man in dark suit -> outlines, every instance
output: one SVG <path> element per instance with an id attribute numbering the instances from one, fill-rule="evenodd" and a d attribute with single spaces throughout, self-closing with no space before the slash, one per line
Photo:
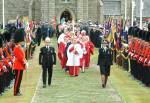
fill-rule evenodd
<path id="1" fill-rule="evenodd" d="M 107 41 L 105 41 L 102 43 L 102 47 L 99 49 L 98 62 L 99 67 L 100 65 L 100 69 L 102 84 L 102 86 L 104 89 L 107 83 L 108 76 L 110 75 L 110 67 L 113 63 L 112 52 L 110 48 L 109 49 L 109 45 Z"/>
<path id="2" fill-rule="evenodd" d="M 42 72 L 43 82 L 43 88 L 47 87 L 46 86 L 47 76 L 47 71 L 48 73 L 48 85 L 50 86 L 51 85 L 51 81 L 53 69 L 53 65 L 57 64 L 56 63 L 56 56 L 55 49 L 54 48 L 50 46 L 50 39 L 48 36 L 45 40 L 45 44 L 47 44 L 45 46 L 41 48 L 39 56 L 39 64 L 42 65 L 43 73 Z"/>

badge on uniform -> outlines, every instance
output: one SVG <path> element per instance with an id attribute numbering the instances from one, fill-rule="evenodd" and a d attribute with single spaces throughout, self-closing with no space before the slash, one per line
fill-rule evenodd
<path id="1" fill-rule="evenodd" d="M 51 48 L 50 52 L 53 53 L 53 50 Z"/>

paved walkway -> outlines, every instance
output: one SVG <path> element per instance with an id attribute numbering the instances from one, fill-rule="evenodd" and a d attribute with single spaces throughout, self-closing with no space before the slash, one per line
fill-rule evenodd
<path id="1" fill-rule="evenodd" d="M 32 103 L 124 103 L 121 98 L 118 94 L 117 92 L 112 86 L 109 80 L 106 88 L 104 90 L 101 86 L 100 76 L 98 67 L 96 67 L 96 63 L 92 64 L 90 69 L 86 70 L 86 72 L 84 73 L 79 73 L 81 74 L 77 77 L 70 77 L 67 73 L 63 72 L 60 68 L 59 62 L 58 60 L 57 65 L 54 69 L 52 83 L 53 84 L 49 87 L 48 85 L 47 88 L 42 88 L 42 80 L 40 80 L 38 85 L 37 88 L 37 92 L 36 90 L 35 95 L 33 98 Z M 91 61 L 95 61 L 95 56 L 93 56 Z"/>
<path id="2" fill-rule="evenodd" d="M 101 86 L 99 70 L 97 66 L 96 66 L 98 50 L 95 50 L 95 54 L 92 57 L 92 64 L 90 69 L 86 70 L 86 72 L 84 73 L 80 73 L 79 77 L 71 77 L 64 73 L 60 68 L 59 62 L 57 62 L 58 65 L 54 69 L 52 85 L 53 86 L 42 89 L 42 83 L 40 78 L 41 68 L 38 64 L 38 55 L 41 47 L 37 47 L 35 53 L 34 58 L 28 62 L 30 64 L 27 74 L 25 71 L 24 73 L 23 82 L 22 80 L 21 90 L 23 94 L 23 96 L 17 97 L 13 96 L 13 88 L 5 93 L 1 98 L 0 96 L 0 103 L 125 103 L 124 100 L 127 103 L 149 103 L 150 99 L 149 97 L 150 95 L 150 89 L 144 86 L 138 81 L 133 79 L 131 75 L 127 72 L 122 70 L 120 67 L 116 66 L 117 65 L 112 66 L 110 80 L 107 86 L 104 90 Z M 52 43 L 57 49 L 57 44 L 55 39 L 53 39 L 53 43 Z M 36 85 L 39 84 L 38 86 Z"/>
<path id="3" fill-rule="evenodd" d="M 61 69 L 57 68 L 54 72 L 52 86 L 46 88 L 42 88 L 42 81 L 39 82 L 40 84 L 36 93 L 33 103 L 123 103 L 120 97 L 114 88 L 112 87 L 110 81 L 108 84 L 106 88 L 104 90 L 101 86 L 101 84 L 99 78 L 99 71 L 96 69 L 92 69 L 85 71 L 87 72 L 83 74 L 83 73 L 78 76 L 80 77 L 70 77 L 66 74 L 59 70 Z"/>

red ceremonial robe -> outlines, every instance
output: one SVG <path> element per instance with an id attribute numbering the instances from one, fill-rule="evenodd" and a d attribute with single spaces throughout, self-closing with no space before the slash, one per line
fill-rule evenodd
<path id="1" fill-rule="evenodd" d="M 64 53 L 65 53 L 66 45 L 65 43 L 61 42 L 60 42 L 58 50 L 58 57 L 60 61 L 62 69 L 64 69 L 66 66 L 67 58 Z"/>
<path id="2" fill-rule="evenodd" d="M 92 53 L 93 55 L 94 51 L 94 44 L 91 42 L 89 41 L 85 43 L 85 47 L 87 52 L 85 55 L 85 67 L 89 67 L 90 61 L 90 57 Z"/>

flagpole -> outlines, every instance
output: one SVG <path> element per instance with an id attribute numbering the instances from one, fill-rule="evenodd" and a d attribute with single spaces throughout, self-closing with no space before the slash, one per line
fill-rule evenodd
<path id="1" fill-rule="evenodd" d="M 125 21 L 127 18 L 127 0 L 125 0 Z"/>
<path id="2" fill-rule="evenodd" d="M 5 3 L 4 0 L 3 1 L 3 29 L 5 29 L 5 16 L 4 3 Z"/>
<path id="3" fill-rule="evenodd" d="M 136 1 L 132 0 L 132 15 L 131 22 L 131 26 L 133 26 L 134 13 L 135 3 L 135 2 Z"/>
<path id="4" fill-rule="evenodd" d="M 73 74 L 75 77 L 75 54 L 73 54 L 73 67 L 74 65 L 73 70 L 74 74 Z M 75 37 L 75 30 L 74 25 L 75 27 L 75 21 L 73 19 L 73 34 Z M 74 50 L 76 50 L 75 45 L 73 43 Z M 74 38 L 73 37 L 73 39 L 74 39 Z"/>
<path id="5" fill-rule="evenodd" d="M 140 0 L 140 29 L 142 29 L 142 20 L 143 14 L 142 16 L 143 10 L 143 0 Z"/>

